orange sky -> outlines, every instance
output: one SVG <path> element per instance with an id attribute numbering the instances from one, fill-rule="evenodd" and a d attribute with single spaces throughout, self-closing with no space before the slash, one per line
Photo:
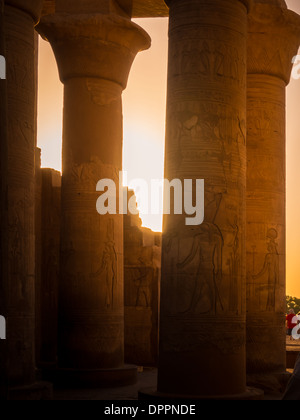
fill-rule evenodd
<path id="1" fill-rule="evenodd" d="M 151 178 L 163 178 L 165 119 L 167 68 L 167 40 L 168 19 L 140 19 L 135 21 L 148 32 L 152 39 L 152 46 L 150 50 L 139 54 L 134 63 L 127 88 L 123 95 L 124 115 L 124 170 L 128 172 L 128 179 L 137 178 L 143 178 L 150 182 Z M 300 224 L 298 220 L 300 205 L 299 185 L 300 181 L 300 166 L 299 162 L 300 150 L 300 124 L 298 103 L 300 96 L 300 79 L 291 81 L 287 91 L 287 293 L 300 298 Z M 57 68 L 51 49 L 47 43 L 41 40 L 40 45 L 39 79 L 38 136 L 38 144 L 42 149 L 42 166 L 61 170 L 62 97 L 63 93 L 63 88 L 58 78 Z M 161 216 L 145 216 L 143 218 L 143 224 L 155 230 L 161 230 Z M 288 7 L 300 14 L 300 0 L 287 0 Z"/>
<path id="2" fill-rule="evenodd" d="M 299 110 L 300 88 L 300 80 L 291 80 L 287 90 L 287 294 L 300 297 L 300 222 L 298 218 L 300 211 L 300 166 L 299 162 L 300 152 L 300 127 Z M 300 0 L 287 0 L 286 2 L 289 8 L 300 14 Z"/>

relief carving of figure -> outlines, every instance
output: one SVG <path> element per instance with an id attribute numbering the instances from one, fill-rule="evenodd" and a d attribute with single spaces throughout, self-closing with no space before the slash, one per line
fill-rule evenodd
<path id="1" fill-rule="evenodd" d="M 102 162 L 96 157 L 92 157 L 90 161 L 91 162 L 80 164 L 73 164 L 72 171 L 72 176 L 74 180 L 75 181 L 79 183 L 95 185 L 101 178 L 102 173 L 101 175 Z"/>
<path id="2" fill-rule="evenodd" d="M 105 294 L 105 304 L 107 308 L 113 308 L 114 304 L 114 296 L 115 288 L 117 284 L 117 253 L 115 248 L 114 233 L 114 221 L 110 219 L 107 229 L 107 239 L 104 246 L 104 250 L 102 256 L 101 266 L 97 272 L 92 274 L 91 277 L 100 277 L 104 280 L 105 284 L 106 293 Z"/>
<path id="3" fill-rule="evenodd" d="M 268 311 L 274 311 L 275 307 L 275 293 L 276 287 L 279 283 L 279 255 L 276 241 L 278 234 L 275 229 L 269 229 L 267 233 L 267 248 L 268 252 L 265 257 L 264 264 L 262 268 L 258 274 L 253 275 L 253 279 L 258 279 L 263 278 L 267 275 L 267 281 L 268 295 L 266 309 Z"/>
<path id="4" fill-rule="evenodd" d="M 189 266 L 195 268 L 194 275 L 194 282 L 190 304 L 184 312 L 199 313 L 217 313 L 218 303 L 223 311 L 223 306 L 219 291 L 219 284 L 221 279 L 222 265 L 222 237 L 221 233 L 216 226 L 205 223 L 203 223 L 196 234 L 194 235 L 192 245 L 187 257 L 181 262 L 177 264 L 177 270 L 182 271 L 189 270 Z M 209 245 L 206 244 L 209 235 Z M 210 270 L 207 269 L 209 264 Z"/>
<path id="5" fill-rule="evenodd" d="M 170 297 L 169 301 L 170 305 L 168 309 L 171 313 L 176 314 L 180 313 L 187 314 L 216 314 L 219 310 L 223 311 L 224 307 L 221 297 L 220 289 L 222 282 L 222 263 L 223 245 L 224 245 L 222 233 L 214 221 L 220 207 L 220 203 L 222 199 L 222 194 L 211 194 L 213 197 L 207 197 L 205 214 L 206 222 L 196 228 L 189 229 L 185 228 L 183 232 L 174 231 L 165 238 L 164 253 L 166 264 L 169 268 L 171 275 L 170 281 L 167 292 Z"/>
<path id="6" fill-rule="evenodd" d="M 239 255 L 239 228 L 236 221 L 231 227 L 233 231 L 233 235 L 232 242 L 228 245 L 231 249 L 230 258 L 227 263 L 229 267 L 229 271 L 231 280 L 230 290 L 229 309 L 230 311 L 234 312 L 238 310 L 238 305 L 239 283 L 238 281 L 239 275 L 240 260 Z"/>
<path id="7" fill-rule="evenodd" d="M 221 45 L 220 45 L 216 48 L 215 53 L 214 74 L 217 76 L 221 77 L 224 76 L 225 72 L 225 55 Z"/>
<path id="8" fill-rule="evenodd" d="M 137 289 L 136 306 L 137 307 L 150 307 L 151 297 L 150 287 L 148 279 L 148 275 L 147 266 L 145 269 L 141 268 L 138 268 L 138 277 L 134 279 L 134 283 Z"/>
<path id="9" fill-rule="evenodd" d="M 202 51 L 200 53 L 200 66 L 201 64 L 200 70 L 201 68 L 200 73 L 204 75 L 210 75 L 210 60 L 211 52 L 209 46 L 207 42 L 204 42 Z"/>

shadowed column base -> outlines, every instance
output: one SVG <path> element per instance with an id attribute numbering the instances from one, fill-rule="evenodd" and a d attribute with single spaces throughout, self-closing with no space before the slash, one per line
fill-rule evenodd
<path id="1" fill-rule="evenodd" d="M 247 388 L 244 394 L 230 395 L 209 396 L 181 395 L 163 393 L 159 392 L 153 388 L 146 388 L 139 391 L 139 400 L 153 400 L 157 401 L 170 400 L 264 400 L 264 393 L 262 390 L 253 388 Z"/>
<path id="2" fill-rule="evenodd" d="M 123 367 L 112 369 L 67 369 L 43 370 L 43 378 L 52 381 L 55 387 L 60 388 L 111 388 L 137 384 L 137 367 L 132 365 L 124 365 Z"/>
<path id="3" fill-rule="evenodd" d="M 7 400 L 12 401 L 24 400 L 26 401 L 49 400 L 53 400 L 53 387 L 51 383 L 45 382 L 37 382 L 33 384 L 20 387 L 10 388 L 7 392 Z"/>
<path id="4" fill-rule="evenodd" d="M 268 373 L 254 374 L 247 374 L 247 385 L 250 386 L 257 387 L 267 392 L 282 394 L 285 390 L 288 383 L 291 377 L 291 373 L 287 371 L 281 372 Z"/>

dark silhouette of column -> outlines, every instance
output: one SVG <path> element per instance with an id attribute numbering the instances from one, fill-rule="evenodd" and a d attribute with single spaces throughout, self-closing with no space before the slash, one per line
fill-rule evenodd
<path id="1" fill-rule="evenodd" d="M 8 275 L 7 272 L 8 267 L 7 263 L 8 257 L 8 250 L 7 246 L 8 234 L 8 218 L 6 202 L 7 180 L 7 126 L 6 111 L 7 107 L 6 84 L 6 79 L 0 80 L 0 141 L 0 174 L 1 172 L 0 181 L 0 221 L 1 225 L 0 250 L 0 316 L 7 316 L 7 308 L 5 296 L 5 286 Z M 6 374 L 7 370 L 6 366 L 7 348 L 6 342 L 0 339 L 0 354 L 1 358 L 0 367 L 0 398 L 3 399 L 7 396 Z M 5 58 L 5 44 L 4 21 L 4 0 L 2 0 L 0 4 L 0 55 Z"/>
<path id="2" fill-rule="evenodd" d="M 36 382 L 35 367 L 35 263 L 34 196 L 35 186 L 34 169 L 36 134 L 36 81 L 35 36 L 34 27 L 40 16 L 42 0 L 23 1 L 19 0 L 6 0 L 4 4 L 3 27 L 7 70 L 6 95 L 0 100 L 4 110 L 4 132 L 1 136 L 1 205 L 4 210 L 4 217 L 1 221 L 1 304 L 0 313 L 6 317 L 7 339 L 0 342 L 0 354 L 1 374 L 3 374 L 2 395 L 4 399 L 36 399 L 49 398 L 52 390 L 45 384 Z"/>

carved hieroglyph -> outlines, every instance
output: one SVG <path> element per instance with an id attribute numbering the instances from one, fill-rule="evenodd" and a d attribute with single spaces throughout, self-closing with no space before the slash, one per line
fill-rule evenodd
<path id="1" fill-rule="evenodd" d="M 186 226 L 184 217 L 176 215 L 165 216 L 163 242 L 161 306 L 160 355 L 158 390 L 163 392 L 184 393 L 200 395 L 237 394 L 245 391 L 245 282 L 245 193 L 246 171 L 246 43 L 247 9 L 245 2 L 235 2 L 214 0 L 210 2 L 193 0 L 181 1 L 168 1 L 170 8 L 170 29 L 166 153 L 165 178 L 170 179 L 205 179 L 205 215 L 203 224 L 192 228 Z M 229 371 L 232 379 L 230 385 L 224 379 Z M 211 387 L 207 381 L 209 376 L 215 378 Z"/>
<path id="2" fill-rule="evenodd" d="M 286 360 L 285 349 L 285 313 L 286 309 L 285 294 L 285 245 L 286 228 L 285 215 L 286 193 L 286 161 L 285 146 L 286 135 L 285 124 L 286 101 L 285 94 L 286 85 L 289 81 L 292 67 L 292 57 L 296 55 L 300 40 L 300 17 L 293 12 L 289 11 L 283 2 L 270 1 L 267 3 L 256 0 L 249 18 L 248 66 L 247 137 L 247 268 L 247 373 L 263 375 L 284 372 Z"/>
<path id="3" fill-rule="evenodd" d="M 111 179 L 119 186 L 119 173 L 122 169 L 122 91 L 126 86 L 130 68 L 136 54 L 151 45 L 147 34 L 127 18 L 113 14 L 89 13 L 92 2 L 79 2 L 75 6 L 69 2 L 72 13 L 68 13 L 68 2 L 64 2 L 64 13 L 57 13 L 43 18 L 38 30 L 50 41 L 56 56 L 61 79 L 64 85 L 63 162 L 62 185 L 61 265 L 59 298 L 59 366 L 65 368 L 85 369 L 121 368 L 124 363 L 123 215 L 99 215 L 96 210 L 96 203 L 100 193 L 96 192 L 97 183 L 103 179 Z M 77 6 L 81 9 L 86 10 L 86 14 L 76 14 Z"/>

